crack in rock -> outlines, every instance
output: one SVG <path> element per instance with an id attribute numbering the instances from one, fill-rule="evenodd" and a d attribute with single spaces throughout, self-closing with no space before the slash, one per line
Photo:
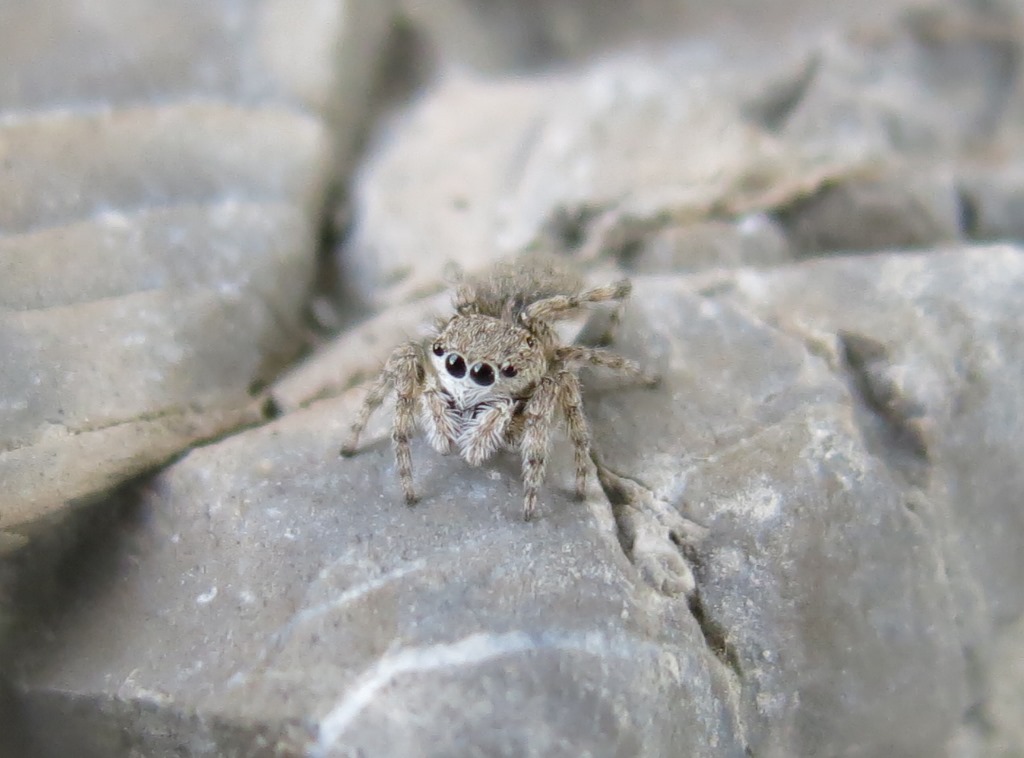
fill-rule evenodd
<path id="1" fill-rule="evenodd" d="M 906 395 L 890 373 L 891 363 L 888 347 L 867 336 L 840 330 L 836 334 L 840 360 L 839 367 L 849 378 L 852 393 L 860 406 L 877 420 L 876 430 L 872 430 L 860 422 L 866 442 L 878 458 L 902 475 L 907 482 L 918 487 L 926 487 L 931 462 L 922 422 L 925 416 L 925 409 Z"/>
<path id="2" fill-rule="evenodd" d="M 692 596 L 696 589 L 696 584 L 688 555 L 692 549 L 708 532 L 705 528 L 683 517 L 673 507 L 633 480 L 614 473 L 603 464 L 595 453 L 593 457 L 601 486 L 612 507 L 618 541 L 623 551 L 640 573 L 645 582 L 657 591 L 668 596 L 683 595 Z"/>
<path id="3" fill-rule="evenodd" d="M 709 614 L 699 590 L 695 589 L 688 597 L 688 606 L 704 637 L 708 647 L 715 657 L 741 681 L 743 676 L 739 653 L 734 645 L 730 641 L 727 629 Z"/>
<path id="4" fill-rule="evenodd" d="M 50 427 L 56 427 L 69 437 L 98 433 L 125 426 L 140 424 L 147 424 L 167 420 L 171 423 L 178 422 L 185 422 L 202 415 L 203 410 L 195 406 L 186 408 L 179 405 L 171 407 L 142 412 L 130 417 L 117 419 L 89 424 L 71 425 L 56 419 L 46 419 L 45 423 Z M 34 440 L 26 444 L 13 443 L 9 445 L 0 445 L 0 454 L 13 453 L 31 448 L 39 444 L 39 440 Z"/>
<path id="5" fill-rule="evenodd" d="M 737 691 L 743 679 L 740 657 L 727 629 L 709 612 L 695 579 L 694 566 L 699 566 L 700 558 L 696 548 L 709 532 L 708 528 L 682 516 L 668 502 L 655 496 L 651 489 L 630 478 L 615 473 L 602 463 L 596 452 L 591 452 L 601 486 L 611 505 L 618 540 L 625 554 L 640 573 L 645 582 L 661 594 L 671 597 L 679 595 L 685 596 L 688 608 L 711 654 L 735 680 Z M 739 732 L 746 745 L 746 727 L 741 724 Z M 739 707 L 736 707 L 737 718 L 741 719 Z"/>

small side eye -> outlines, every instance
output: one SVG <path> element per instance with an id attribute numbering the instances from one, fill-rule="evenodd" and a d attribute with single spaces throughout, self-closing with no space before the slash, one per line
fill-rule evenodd
<path id="1" fill-rule="evenodd" d="M 528 347 L 532 349 L 536 346 L 536 342 L 534 338 L 532 336 L 528 336 L 526 340 L 526 343 Z"/>
<path id="2" fill-rule="evenodd" d="M 432 351 L 435 356 L 442 357 L 445 353 L 443 346 L 439 342 L 435 342 L 432 347 Z"/>
<path id="3" fill-rule="evenodd" d="M 500 369 L 501 375 L 507 378 L 512 378 L 517 375 L 518 371 L 514 366 L 510 364 L 506 364 Z"/>

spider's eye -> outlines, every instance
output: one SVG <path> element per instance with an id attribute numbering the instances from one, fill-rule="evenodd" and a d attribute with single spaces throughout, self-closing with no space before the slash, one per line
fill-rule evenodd
<path id="1" fill-rule="evenodd" d="M 462 357 L 455 353 L 450 353 L 445 362 L 446 369 L 450 375 L 456 378 L 462 378 L 466 373 L 466 363 Z"/>
<path id="2" fill-rule="evenodd" d="M 482 386 L 492 385 L 495 379 L 494 369 L 488 363 L 478 363 L 473 365 L 470 371 L 470 376 L 475 383 Z"/>
<path id="3" fill-rule="evenodd" d="M 435 342 L 432 347 L 432 351 L 436 356 L 440 357 L 444 355 L 445 351 L 443 347 L 439 342 Z"/>
<path id="4" fill-rule="evenodd" d="M 506 364 L 500 370 L 502 375 L 507 378 L 511 378 L 516 376 L 518 372 L 514 366 L 510 364 Z"/>
<path id="5" fill-rule="evenodd" d="M 532 349 L 536 346 L 536 342 L 534 338 L 532 336 L 528 336 L 526 340 L 526 343 L 528 347 Z"/>

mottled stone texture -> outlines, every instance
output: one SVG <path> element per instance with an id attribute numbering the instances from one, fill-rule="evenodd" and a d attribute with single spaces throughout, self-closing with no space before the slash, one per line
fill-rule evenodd
<path id="1" fill-rule="evenodd" d="M 0 280 L 0 529 L 21 529 L 68 504 L 88 500 L 200 440 L 260 418 L 250 394 L 301 346 L 301 314 L 313 276 L 319 219 L 333 163 L 347 159 L 367 79 L 366 41 L 374 36 L 386 4 L 373 13 L 356 3 L 305 1 L 138 3 L 16 2 L 0 12 Z"/>
<path id="2" fill-rule="evenodd" d="M 395 53 L 377 80 L 392 6 L 367 2 L 229 2 L 132 5 L 10 2 L 1 11 L 0 169 L 0 755 L 63 756 L 790 756 L 1023 756 L 1024 648 L 1024 250 L 1021 231 L 1022 19 L 1012 2 L 856 3 L 694 4 L 582 2 L 398 2 Z M 606 343 L 661 375 L 654 389 L 582 372 L 595 449 L 585 498 L 574 501 L 571 446 L 557 434 L 536 521 L 522 522 L 520 461 L 504 453 L 477 469 L 413 440 L 418 506 L 404 505 L 389 438 L 390 402 L 371 421 L 357 456 L 337 455 L 372 375 L 398 342 L 427 335 L 432 317 L 449 312 L 444 286 L 459 272 L 532 247 L 574 260 L 595 284 L 630 274 L 634 293 L 622 314 L 566 324 L 566 338 Z M 320 241 L 325 247 L 315 311 L 321 323 L 367 314 L 292 360 L 314 330 L 305 318 Z M 382 114 L 352 175 L 353 149 L 371 113 Z M 328 185 L 346 182 L 340 206 L 325 213 Z M 424 88 L 400 103 L 409 80 Z"/>
<path id="3" fill-rule="evenodd" d="M 263 428 L 194 452 L 133 494 L 122 522 L 96 550 L 105 557 L 73 584 L 67 607 L 46 621 L 47 641 L 24 660 L 25 714 L 49 754 L 83 743 L 102 756 L 119 742 L 158 752 L 168 730 L 226 753 L 282 744 L 297 752 L 444 755 L 474 743 L 501 754 L 570 754 L 589 745 L 593 754 L 730 755 L 747 747 L 759 755 L 940 754 L 986 682 L 985 661 L 996 626 L 1020 614 L 1020 589 L 1004 578 L 1019 574 L 1020 483 L 1004 463 L 1024 443 L 1019 402 L 1024 353 L 1013 327 L 1024 315 L 1014 292 L 1024 285 L 1024 253 L 1008 247 L 920 255 L 886 255 L 730 275 L 702 295 L 693 279 L 641 280 L 619 338 L 627 353 L 658 366 L 664 381 L 656 391 L 590 382 L 588 400 L 605 475 L 582 506 L 567 499 L 569 463 L 561 440 L 539 524 L 520 523 L 518 469 L 513 458 L 476 470 L 415 445 L 416 474 L 425 499 L 412 511 L 402 505 L 381 422 L 360 457 L 339 460 L 335 450 L 361 391 L 313 404 Z M 689 599 L 671 581 L 673 551 L 693 565 L 698 587 Z M 985 430 L 985 447 L 957 442 Z M 201 726 L 182 722 L 181 713 L 204 714 Z M 59 714 L 63 729 L 41 729 Z"/>

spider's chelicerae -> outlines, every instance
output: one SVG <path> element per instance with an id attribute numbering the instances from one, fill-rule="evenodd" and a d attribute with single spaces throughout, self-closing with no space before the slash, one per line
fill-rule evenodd
<path id="1" fill-rule="evenodd" d="M 498 264 L 489 274 L 459 283 L 452 298 L 456 314 L 438 324 L 438 335 L 430 341 L 405 343 L 393 352 L 366 397 L 341 454 L 352 455 L 367 421 L 392 387 L 396 395 L 392 438 L 406 502 L 415 503 L 409 440 L 419 420 L 432 446 L 443 455 L 456 451 L 471 465 L 479 465 L 501 448 L 520 451 L 524 483 L 524 519 L 533 517 L 546 465 L 550 434 L 560 411 L 574 449 L 577 496 L 584 496 L 591 434 L 583 410 L 578 369 L 585 365 L 604 367 L 654 385 L 656 380 L 635 362 L 603 349 L 560 344 L 552 323 L 574 316 L 587 304 L 625 300 L 632 286 L 628 279 L 585 290 L 580 277 L 555 261 L 534 256 Z"/>

